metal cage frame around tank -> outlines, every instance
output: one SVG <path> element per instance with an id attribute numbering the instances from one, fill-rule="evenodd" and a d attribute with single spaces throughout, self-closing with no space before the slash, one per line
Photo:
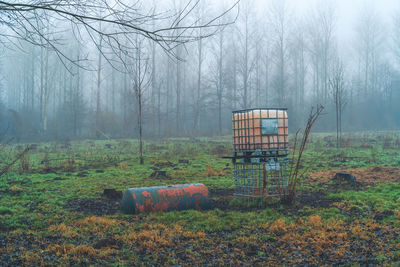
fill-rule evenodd
<path id="1" fill-rule="evenodd" d="M 289 175 L 288 174 L 288 157 L 269 157 L 260 162 L 246 162 L 248 163 L 237 162 L 234 165 L 234 194 L 235 196 L 251 198 L 274 197 L 282 196 L 287 188 Z"/>

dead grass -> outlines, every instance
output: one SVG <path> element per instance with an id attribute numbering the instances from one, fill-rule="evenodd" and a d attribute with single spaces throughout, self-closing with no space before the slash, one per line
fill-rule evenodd
<path id="1" fill-rule="evenodd" d="M 208 165 L 207 168 L 206 172 L 204 174 L 205 176 L 210 177 L 218 176 L 222 176 L 226 175 L 226 172 L 223 170 L 214 170 L 213 166 L 212 165 Z"/>
<path id="2" fill-rule="evenodd" d="M 197 242 L 205 242 L 208 240 L 205 233 L 201 231 L 197 232 L 183 230 L 182 226 L 178 225 L 174 225 L 171 227 L 162 224 L 158 224 L 152 225 L 147 223 L 142 231 L 137 232 L 133 231 L 125 234 L 119 237 L 119 240 L 129 246 L 134 245 L 140 245 L 142 249 L 147 253 L 154 253 L 159 252 L 166 249 L 175 247 L 180 246 L 188 242 L 190 243 Z"/>
<path id="3" fill-rule="evenodd" d="M 90 216 L 78 221 L 76 224 L 77 225 L 83 227 L 88 226 L 92 226 L 109 227 L 117 225 L 119 223 L 115 220 L 104 217 Z"/>
<path id="4" fill-rule="evenodd" d="M 61 257 L 65 260 L 72 260 L 80 262 L 84 262 L 89 259 L 96 259 L 98 258 L 103 259 L 113 254 L 118 254 L 120 251 L 113 249 L 109 248 L 100 250 L 88 245 L 78 245 L 76 246 L 72 244 L 55 244 L 54 245 L 50 245 L 47 249 L 50 253 L 54 253 L 56 256 Z"/>
<path id="5" fill-rule="evenodd" d="M 49 232 L 53 232 L 59 234 L 67 238 L 73 238 L 79 235 L 77 232 L 73 227 L 67 226 L 63 223 L 56 225 L 51 225 L 48 229 Z"/>

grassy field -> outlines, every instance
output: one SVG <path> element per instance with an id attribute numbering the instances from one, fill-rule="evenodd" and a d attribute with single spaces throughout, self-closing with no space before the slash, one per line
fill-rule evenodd
<path id="1" fill-rule="evenodd" d="M 335 137 L 331 134 L 315 134 L 311 136 L 302 165 L 309 175 L 300 183 L 296 204 L 288 206 L 272 200 L 263 206 L 245 206 L 233 197 L 232 162 L 221 157 L 232 155 L 231 137 L 219 138 L 168 139 L 145 142 L 145 165 L 139 165 L 137 140 L 81 141 L 37 144 L 6 174 L 0 177 L 0 265 L 109 265 L 114 266 L 151 265 L 282 265 L 342 264 L 348 265 L 383 264 L 400 265 L 400 133 L 396 132 L 345 134 L 343 148 L 335 149 Z M 123 191 L 130 187 L 177 184 L 202 182 L 209 188 L 214 205 L 212 209 L 205 211 L 193 210 L 133 215 L 125 215 L 119 212 L 120 200 L 107 198 L 102 195 L 104 189 L 111 188 Z M 337 170 L 346 170 L 354 175 L 359 183 L 355 186 L 331 180 Z M 0 156 L 0 162 L 10 161 L 26 144 L 5 146 Z M 166 170 L 166 177 L 155 177 L 156 170 Z"/>

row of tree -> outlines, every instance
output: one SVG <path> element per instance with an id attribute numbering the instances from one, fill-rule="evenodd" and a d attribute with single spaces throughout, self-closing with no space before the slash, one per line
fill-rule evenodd
<path id="1" fill-rule="evenodd" d="M 311 105 L 323 104 L 327 111 L 316 126 L 320 130 L 328 131 L 345 129 L 354 130 L 396 128 L 400 121 L 397 105 L 400 101 L 400 14 L 392 19 L 392 25 L 385 25 L 372 8 L 360 11 L 352 44 L 346 45 L 338 42 L 337 16 L 334 6 L 320 5 L 312 7 L 304 17 L 297 16 L 287 1 L 269 0 L 269 8 L 264 11 L 256 10 L 257 2 L 250 0 L 240 2 L 240 13 L 224 13 L 232 7 L 232 3 L 216 4 L 209 0 L 196 1 L 188 13 L 186 1 L 172 1 L 156 8 L 156 3 L 141 3 L 147 17 L 146 24 L 153 29 L 159 28 L 157 14 L 163 14 L 164 10 L 173 10 L 174 16 L 165 16 L 162 23 L 173 26 L 171 37 L 179 41 L 170 43 L 140 34 L 119 37 L 116 43 L 110 35 L 72 31 L 67 22 L 54 25 L 53 17 L 47 17 L 39 31 L 48 39 L 62 39 L 66 45 L 55 47 L 20 41 L 21 50 L 4 46 L 1 61 L 1 87 L 0 110 L 1 132 L 22 139 L 103 138 L 134 137 L 143 134 L 148 137 L 177 136 L 223 135 L 231 133 L 231 110 L 257 107 L 289 107 L 290 127 L 295 130 L 303 123 Z M 112 25 L 102 25 L 101 21 L 91 25 L 106 33 Z M 190 33 L 178 23 L 190 17 Z M 210 23 L 218 27 L 210 31 Z M 186 39 L 177 39 L 183 36 L 191 36 Z"/>

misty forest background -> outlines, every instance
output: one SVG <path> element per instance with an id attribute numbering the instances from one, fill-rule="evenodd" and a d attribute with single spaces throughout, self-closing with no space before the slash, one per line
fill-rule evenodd
<path id="1" fill-rule="evenodd" d="M 142 103 L 143 133 L 146 138 L 177 136 L 197 136 L 226 135 L 231 133 L 231 110 L 258 107 L 288 107 L 291 132 L 303 126 L 311 107 L 321 103 L 326 108 L 315 129 L 319 131 L 334 131 L 336 127 L 336 107 L 341 110 L 343 131 L 397 129 L 400 124 L 400 12 L 386 21 L 370 6 L 361 9 L 355 25 L 349 25 L 352 37 L 351 42 L 340 43 L 337 21 L 339 15 L 333 4 L 323 0 L 301 15 L 295 13 L 289 1 L 268 1 L 268 8 L 259 9 L 253 0 L 242 0 L 238 13 L 232 12 L 218 19 L 227 24 L 214 31 L 209 38 L 200 38 L 168 49 L 140 35 L 136 35 L 128 42 L 135 45 L 129 53 L 122 53 L 108 44 L 103 35 L 80 34 L 70 22 L 53 22 L 51 17 L 39 27 L 44 38 L 51 39 L 59 46 L 39 46 L 23 40 L 7 40 L 7 34 L 3 34 L 0 55 L 0 136 L 14 137 L 18 141 L 59 140 L 82 138 L 121 138 L 138 136 L 139 103 Z M 214 17 L 230 6 L 229 0 L 224 4 L 209 0 L 203 0 L 189 15 L 194 23 L 201 23 Z M 153 1 L 142 1 L 138 7 L 148 14 L 166 11 L 178 12 L 185 4 L 178 1 L 164 1 L 160 4 Z M 163 20 L 148 20 L 148 28 L 171 24 L 166 15 Z M 191 35 L 204 36 L 207 29 L 201 27 L 191 32 Z M 100 21 L 96 26 L 103 27 Z"/>

